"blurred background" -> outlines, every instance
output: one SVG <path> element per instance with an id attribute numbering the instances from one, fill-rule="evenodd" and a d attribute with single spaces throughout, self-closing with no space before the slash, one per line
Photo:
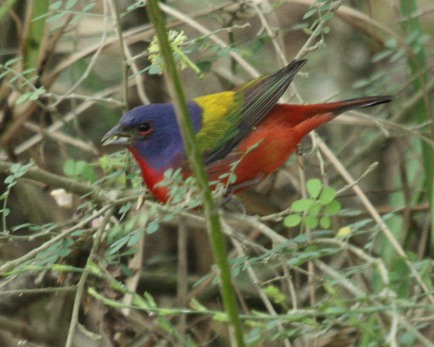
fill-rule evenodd
<path id="1" fill-rule="evenodd" d="M 434 296 L 432 284 L 434 217 L 433 33 L 434 29 L 434 6 L 430 0 L 364 0 L 208 1 L 206 0 L 161 1 L 168 29 L 185 34 L 175 42 L 184 90 L 188 98 L 231 89 L 259 75 L 275 71 L 295 58 L 308 60 L 281 101 L 296 103 L 314 103 L 373 95 L 394 95 L 393 103 L 342 115 L 305 138 L 298 151 L 280 171 L 243 193 L 222 212 L 233 233 L 228 239 L 235 283 L 248 342 L 254 346 L 432 346 Z M 0 126 L 1 220 L 0 267 L 0 346 L 179 346 L 184 345 L 227 346 L 229 342 L 223 319 L 214 313 L 222 309 L 212 254 L 200 210 L 192 211 L 184 206 L 160 207 L 142 184 L 137 165 L 124 148 L 101 147 L 100 139 L 126 111 L 140 104 L 170 102 L 160 65 L 149 60 L 149 49 L 154 36 L 144 1 L 4 0 L 0 2 Z M 334 211 L 327 216 L 328 203 L 321 204 L 305 185 L 314 178 L 334 191 Z M 303 198 L 314 200 L 318 210 L 294 210 L 292 203 Z M 93 190 L 113 193 L 109 217 L 104 209 L 109 200 L 96 199 Z M 38 173 L 40 169 L 61 177 L 57 183 Z M 288 216 L 299 215 L 302 221 L 294 226 Z M 89 274 L 89 258 L 99 269 Z"/>

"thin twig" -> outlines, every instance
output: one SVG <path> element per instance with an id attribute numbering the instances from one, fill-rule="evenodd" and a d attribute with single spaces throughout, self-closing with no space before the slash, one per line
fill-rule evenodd
<path id="1" fill-rule="evenodd" d="M 260 282 L 248 260 L 244 261 L 244 265 L 247 270 L 248 275 L 252 284 L 259 296 L 270 316 L 275 317 L 278 315 L 272 304 L 270 300 L 258 284 Z M 231 238 L 232 243 L 237 251 L 239 257 L 245 256 L 245 253 L 239 241 L 238 242 L 235 238 Z M 285 330 L 280 320 L 276 319 L 276 324 L 279 331 L 282 332 Z M 292 346 L 289 339 L 285 338 L 283 342 L 285 347 L 290 347 Z M 230 229 L 229 225 L 223 222 L 223 226 Z M 228 231 L 225 232 L 228 233 Z"/>
<path id="2" fill-rule="evenodd" d="M 102 51 L 105 42 L 107 38 L 108 24 L 108 17 L 109 19 L 107 8 L 107 4 L 105 0 L 103 2 L 103 7 L 104 15 L 103 13 L 104 23 L 104 28 L 99 45 L 97 49 L 92 57 L 90 62 L 82 76 L 75 82 L 73 86 L 51 105 L 49 105 L 50 108 L 54 108 L 65 99 L 64 98 L 68 96 L 75 91 L 88 76 L 96 63 L 99 56 Z"/>
<path id="3" fill-rule="evenodd" d="M 56 236 L 44 243 L 40 246 L 30 251 L 23 256 L 19 258 L 9 261 L 3 264 L 0 268 L 0 275 L 5 273 L 26 262 L 37 256 L 40 253 L 49 248 L 58 242 L 64 239 L 93 220 L 106 212 L 113 207 L 106 205 L 98 211 L 94 213 L 77 224 L 73 227 L 64 231 L 60 234 Z"/>
<path id="4" fill-rule="evenodd" d="M 188 303 L 188 232 L 185 217 L 181 216 L 179 221 L 178 232 L 178 260 L 177 283 L 177 305 L 181 308 L 186 308 Z M 185 315 L 181 315 L 177 324 L 179 332 L 182 334 L 185 334 L 187 329 L 187 323 Z"/>
<path id="5" fill-rule="evenodd" d="M 72 347 L 74 339 L 75 332 L 78 324 L 79 313 L 81 305 L 83 295 L 85 292 L 85 287 L 89 272 L 88 266 L 96 261 L 96 255 L 98 250 L 106 227 L 113 213 L 113 207 L 110 207 L 105 213 L 104 218 L 101 223 L 97 231 L 94 236 L 93 244 L 85 266 L 82 273 L 79 281 L 77 285 L 76 295 L 75 295 L 69 328 L 65 345 L 65 347 Z"/>
<path id="6" fill-rule="evenodd" d="M 347 182 L 350 185 L 365 207 L 379 226 L 399 256 L 401 256 L 410 270 L 415 279 L 422 289 L 431 303 L 434 304 L 434 298 L 430 290 L 410 261 L 407 255 L 401 246 L 395 238 L 392 232 L 383 220 L 378 212 L 363 191 L 358 185 L 354 185 L 354 180 L 343 165 L 323 141 L 318 137 L 317 139 L 319 148 L 329 160 L 333 164 L 340 174 Z"/>

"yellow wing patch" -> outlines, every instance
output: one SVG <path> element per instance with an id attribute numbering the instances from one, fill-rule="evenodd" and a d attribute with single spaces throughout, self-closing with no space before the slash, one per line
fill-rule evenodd
<path id="1" fill-rule="evenodd" d="M 229 91 L 204 96 L 193 99 L 203 110 L 202 119 L 202 128 L 196 135 L 199 146 L 206 153 L 219 147 L 227 141 L 227 139 L 232 138 L 237 132 L 237 115 L 239 112 L 241 102 L 236 100 L 237 92 Z"/>

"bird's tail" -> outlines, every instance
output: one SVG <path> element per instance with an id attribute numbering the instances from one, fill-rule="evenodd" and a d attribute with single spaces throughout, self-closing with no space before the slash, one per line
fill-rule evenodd
<path id="1" fill-rule="evenodd" d="M 325 113 L 330 112 L 337 115 L 342 113 L 353 109 L 369 107 L 381 104 L 390 102 L 392 100 L 392 96 L 376 96 L 359 98 L 351 99 L 343 101 L 321 104 L 317 105 L 319 113 Z M 314 104 L 310 106 L 315 106 Z"/>
<path id="2" fill-rule="evenodd" d="M 329 121 L 342 113 L 353 109 L 369 107 L 390 102 L 393 98 L 390 96 L 374 96 L 370 97 L 366 97 L 334 102 L 318 104 L 300 105 L 278 104 L 277 109 L 282 113 L 287 115 L 286 119 L 301 138 L 309 132 L 321 125 Z"/>
<path id="3" fill-rule="evenodd" d="M 377 96 L 358 98 L 335 102 L 325 103 L 319 104 L 299 105 L 284 105 L 289 107 L 296 106 L 297 109 L 296 112 L 302 114 L 306 118 L 312 117 L 321 114 L 332 114 L 334 117 L 342 113 L 353 109 L 369 107 L 381 104 L 390 102 L 393 97 L 385 95 L 386 96 Z"/>

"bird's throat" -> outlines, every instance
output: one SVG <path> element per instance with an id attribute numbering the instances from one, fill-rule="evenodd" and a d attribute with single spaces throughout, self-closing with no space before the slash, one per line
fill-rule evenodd
<path id="1" fill-rule="evenodd" d="M 164 171 L 159 171 L 151 167 L 141 156 L 138 150 L 131 146 L 128 146 L 128 148 L 138 163 L 141 169 L 142 176 L 145 183 L 154 196 L 161 202 L 166 203 L 169 197 L 167 188 L 163 186 L 157 186 L 158 183 L 163 180 L 164 176 Z"/>

